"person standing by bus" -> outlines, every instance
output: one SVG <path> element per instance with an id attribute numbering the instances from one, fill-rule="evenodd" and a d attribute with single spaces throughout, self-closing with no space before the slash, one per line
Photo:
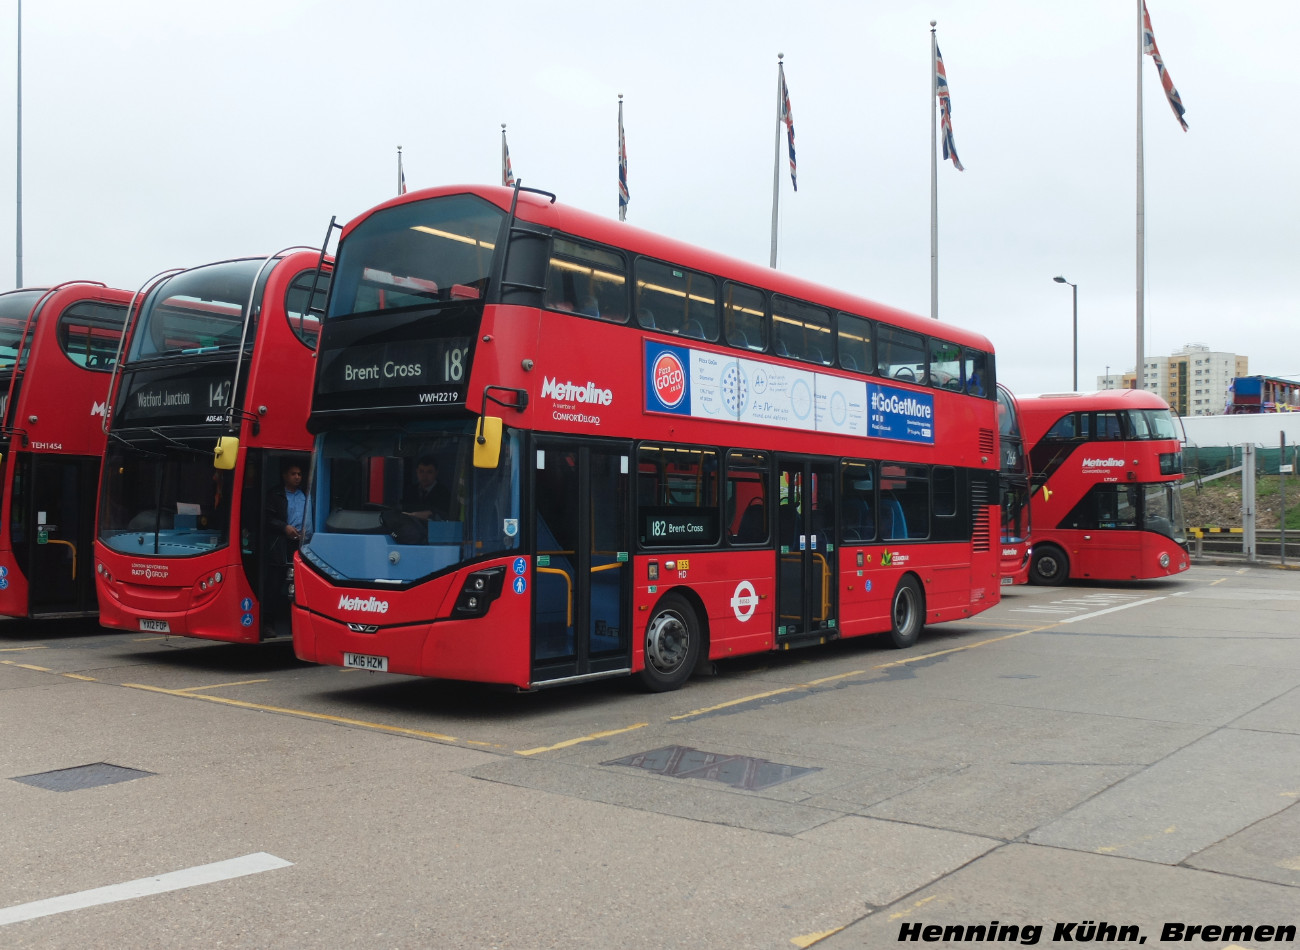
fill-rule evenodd
<path id="1" fill-rule="evenodd" d="M 304 474 L 302 464 L 287 460 L 281 467 L 281 485 L 268 492 L 265 504 L 265 512 L 269 542 L 265 564 L 263 596 L 265 618 L 271 625 L 287 617 L 288 600 L 286 588 L 287 572 L 305 531 L 307 499 L 302 487 Z"/>

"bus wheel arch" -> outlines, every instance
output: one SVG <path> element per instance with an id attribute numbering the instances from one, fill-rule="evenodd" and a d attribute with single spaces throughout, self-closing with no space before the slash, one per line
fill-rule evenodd
<path id="1" fill-rule="evenodd" d="M 908 572 L 900 578 L 891 599 L 890 619 L 891 624 L 889 633 L 893 647 L 900 649 L 910 647 L 916 643 L 924 626 L 926 613 L 924 592 L 921 582 L 915 574 Z"/>
<path id="2" fill-rule="evenodd" d="M 1041 544 L 1035 544 L 1029 570 L 1029 583 L 1040 586 L 1052 586 L 1064 584 L 1070 576 L 1070 560 L 1064 550 L 1054 544 L 1046 542 Z"/>
<path id="3" fill-rule="evenodd" d="M 707 658 L 705 613 L 702 602 L 690 589 L 679 588 L 664 594 L 656 604 L 646 625 L 644 636 L 644 664 L 638 676 L 643 687 L 652 692 L 674 691 L 684 685 L 700 664 L 702 656 Z"/>

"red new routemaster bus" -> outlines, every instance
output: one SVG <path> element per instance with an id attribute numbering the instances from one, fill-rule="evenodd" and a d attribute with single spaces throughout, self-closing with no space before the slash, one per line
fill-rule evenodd
<path id="1" fill-rule="evenodd" d="M 151 285 L 128 331 L 126 356 L 114 380 L 95 552 L 101 624 L 108 627 L 244 642 L 289 635 L 287 576 L 290 554 L 284 531 L 271 528 L 265 499 L 282 482 L 281 470 L 294 463 L 306 471 L 311 439 L 305 428 L 319 319 L 307 313 L 313 292 L 323 302 L 328 280 L 319 252 L 290 249 L 267 258 L 231 260 L 173 273 Z"/>
<path id="2" fill-rule="evenodd" d="M 1158 395 L 1140 390 L 1115 390 L 1098 392 L 1016 397 L 1029 454 L 1032 485 L 1033 551 L 1028 579 L 1040 585 L 1060 584 L 1069 579 L 1126 580 L 1165 577 L 1188 569 L 1185 522 L 1178 483 L 1182 478 L 1182 452 L 1168 405 Z"/>
<path id="3" fill-rule="evenodd" d="M 999 600 L 997 411 L 992 347 L 984 337 L 565 207 L 541 191 L 466 186 L 412 192 L 363 214 L 343 229 L 322 335 L 309 426 L 316 435 L 311 496 L 314 529 L 295 558 L 294 645 L 299 658 L 329 664 L 534 688 L 636 673 L 651 690 L 675 689 L 706 661 L 887 631 L 899 647 L 914 643 L 924 623 L 967 618 Z"/>
<path id="4" fill-rule="evenodd" d="M 92 566 L 97 489 L 105 442 L 102 421 L 109 379 L 132 294 L 91 282 L 71 282 L 47 289 L 24 289 L 0 294 L 0 544 L 0 615 L 32 618 L 93 616 L 97 610 Z"/>
<path id="5" fill-rule="evenodd" d="M 1027 583 L 1031 552 L 1030 521 L 1030 477 L 1028 461 L 1014 397 L 1007 388 L 999 384 L 997 394 L 1001 468 L 999 477 L 1001 509 L 1001 583 L 1005 586 Z"/>

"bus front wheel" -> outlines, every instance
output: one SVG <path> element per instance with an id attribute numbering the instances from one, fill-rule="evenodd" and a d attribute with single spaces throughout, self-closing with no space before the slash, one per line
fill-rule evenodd
<path id="1" fill-rule="evenodd" d="M 901 579 L 894 593 L 891 610 L 891 626 L 890 635 L 893 646 L 900 649 L 910 647 L 916 643 L 924 624 L 924 605 L 922 592 L 915 578 L 909 575 Z"/>
<path id="2" fill-rule="evenodd" d="M 651 692 L 675 691 L 685 684 L 695 667 L 699 654 L 701 639 L 700 628 L 694 609 L 681 594 L 671 593 L 664 597 L 646 627 L 644 666 L 639 675 L 642 685 Z"/>
<path id="3" fill-rule="evenodd" d="M 1032 584 L 1043 586 L 1051 586 L 1063 584 L 1069 578 L 1069 561 L 1065 552 L 1050 543 L 1039 546 L 1035 546 L 1029 572 L 1029 579 Z"/>

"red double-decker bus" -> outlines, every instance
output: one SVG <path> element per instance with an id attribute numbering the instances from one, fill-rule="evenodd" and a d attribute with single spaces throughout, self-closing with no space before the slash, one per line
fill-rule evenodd
<path id="1" fill-rule="evenodd" d="M 1005 386 L 999 385 L 997 392 L 1000 457 L 1001 465 L 999 478 L 1001 509 L 1001 584 L 1005 586 L 1027 583 L 1031 556 L 1030 477 L 1028 460 L 1014 396 Z"/>
<path id="2" fill-rule="evenodd" d="M 320 663 L 533 688 L 634 673 L 652 690 L 675 689 L 707 661 L 888 631 L 897 647 L 914 644 L 924 623 L 968 618 L 999 600 L 997 411 L 992 347 L 984 337 L 562 206 L 542 191 L 468 186 L 425 190 L 394 199 L 353 220 L 343 231 L 322 335 L 309 425 L 314 434 L 311 532 L 295 563 L 294 645 L 299 657 Z"/>
<path id="3" fill-rule="evenodd" d="M 101 625 L 109 627 L 250 643 L 290 634 L 287 582 L 292 546 L 268 501 L 289 468 L 307 472 L 311 439 L 305 427 L 319 320 L 309 314 L 311 297 L 323 301 L 329 274 L 318 251 L 290 249 L 268 257 L 224 261 L 169 274 L 150 286 L 128 330 L 126 351 L 112 391 L 95 554 Z"/>
<path id="4" fill-rule="evenodd" d="M 105 441 L 102 425 L 109 376 L 115 361 L 131 293 L 80 280 L 45 289 L 24 289 L 0 294 L 0 555 L 0 614 L 15 617 L 92 617 L 97 610 L 92 566 L 97 489 Z"/>
<path id="5" fill-rule="evenodd" d="M 1030 582 L 1042 585 L 1061 584 L 1069 579 L 1130 580 L 1163 577 L 1187 570 L 1189 562 L 1185 521 L 1178 484 L 1182 479 L 1182 451 L 1169 407 L 1158 395 L 1140 390 L 1114 390 L 1097 392 L 1021 396 L 1016 399 L 1029 451 L 1032 486 L 1033 551 L 1029 572 Z"/>

